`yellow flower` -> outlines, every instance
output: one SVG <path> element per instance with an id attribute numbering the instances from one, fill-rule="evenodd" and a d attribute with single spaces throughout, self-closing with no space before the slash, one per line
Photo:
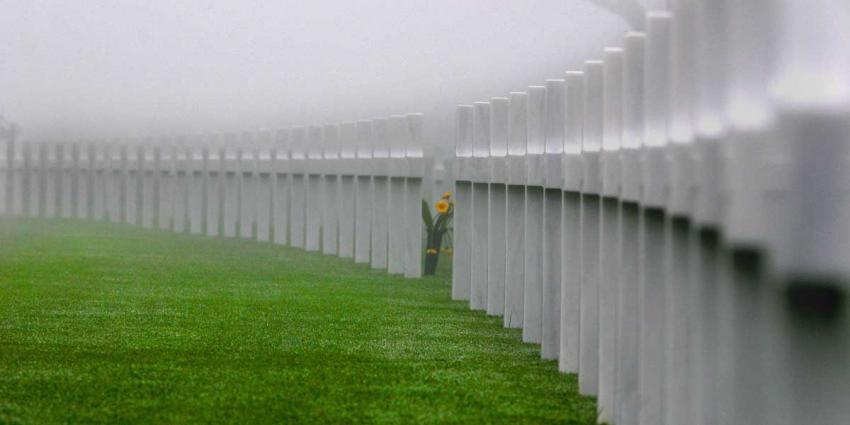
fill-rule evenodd
<path id="1" fill-rule="evenodd" d="M 427 249 L 426 252 L 426 254 L 431 255 L 435 255 L 439 252 L 435 249 Z"/>
<path id="2" fill-rule="evenodd" d="M 452 252 L 452 248 L 443 248 L 442 251 L 443 252 L 447 254 L 451 254 Z"/>
<path id="3" fill-rule="evenodd" d="M 451 197 L 452 193 L 449 191 L 445 192 L 444 193 L 442 196 L 442 199 L 449 199 Z"/>
<path id="4" fill-rule="evenodd" d="M 435 203 L 435 208 L 438 213 L 442 214 L 447 212 L 450 206 L 449 202 L 443 199 L 441 199 L 441 200 Z"/>

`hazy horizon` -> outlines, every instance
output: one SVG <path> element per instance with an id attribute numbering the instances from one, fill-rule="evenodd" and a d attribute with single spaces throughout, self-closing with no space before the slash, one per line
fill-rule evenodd
<path id="1" fill-rule="evenodd" d="M 452 136 L 454 105 L 500 96 L 555 77 L 589 59 L 598 58 L 604 46 L 617 45 L 627 25 L 618 17 L 586 0 L 532 0 L 520 2 L 452 1 L 403 2 L 384 0 L 299 2 L 196 0 L 143 2 L 120 0 L 95 4 L 52 0 L 12 0 L 4 2 L 0 16 L 0 56 L 0 115 L 19 124 L 28 138 L 116 137 L 269 128 L 369 119 L 405 112 L 425 112 L 427 137 L 432 145 Z"/>

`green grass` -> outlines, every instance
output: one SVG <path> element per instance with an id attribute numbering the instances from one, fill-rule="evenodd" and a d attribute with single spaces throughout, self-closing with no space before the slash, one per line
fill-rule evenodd
<path id="1" fill-rule="evenodd" d="M 596 419 L 593 399 L 577 396 L 575 376 L 558 374 L 555 362 L 539 360 L 538 346 L 520 343 L 520 331 L 502 329 L 501 318 L 469 311 L 465 303 L 450 301 L 449 272 L 444 269 L 435 279 L 407 280 L 337 258 L 246 241 L 215 239 L 140 230 L 126 226 L 70 221 L 37 221 L 0 219 L 0 423 L 469 423 L 551 423 L 590 424 Z"/>

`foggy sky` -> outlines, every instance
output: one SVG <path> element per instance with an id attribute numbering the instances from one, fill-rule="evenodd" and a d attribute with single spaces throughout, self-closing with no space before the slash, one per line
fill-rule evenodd
<path id="1" fill-rule="evenodd" d="M 587 0 L 370 0 L 352 1 L 312 0 L 290 1 L 237 0 L 1 0 L 0 5 L 0 115 L 19 123 L 28 137 L 67 138 L 152 135 L 266 128 L 372 118 L 406 112 L 425 112 L 427 137 L 431 143 L 451 143 L 454 106 L 497 96 L 555 77 L 589 59 L 599 58 L 603 47 L 616 44 L 627 27 L 622 19 Z"/>

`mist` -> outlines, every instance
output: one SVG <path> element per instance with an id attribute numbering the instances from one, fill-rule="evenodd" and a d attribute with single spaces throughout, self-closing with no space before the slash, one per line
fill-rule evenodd
<path id="1" fill-rule="evenodd" d="M 5 0 L 0 15 L 0 114 L 19 124 L 26 139 L 104 138 L 271 128 L 366 119 L 406 112 L 425 112 L 427 144 L 450 149 L 455 105 L 486 99 L 562 76 L 564 71 L 599 56 L 603 47 L 618 44 L 627 21 L 588 0 L 475 1 L 435 0 L 414 2 L 391 0 L 335 1 L 199 0 L 111 1 Z"/>

